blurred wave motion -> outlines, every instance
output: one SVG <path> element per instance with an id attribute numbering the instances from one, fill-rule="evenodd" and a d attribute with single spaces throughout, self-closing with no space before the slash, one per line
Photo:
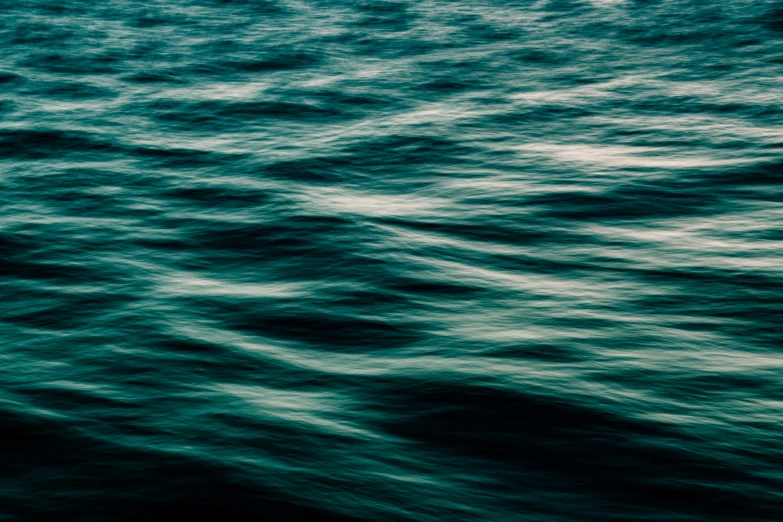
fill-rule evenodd
<path id="1" fill-rule="evenodd" d="M 775 0 L 152 0 L 0 0 L 0 434 L 0 521 L 232 520 L 558 522 L 774 522 L 783 514 L 783 189 L 783 6 Z"/>

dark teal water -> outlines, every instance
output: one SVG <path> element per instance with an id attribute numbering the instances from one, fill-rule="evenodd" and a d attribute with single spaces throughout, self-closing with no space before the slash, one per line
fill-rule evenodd
<path id="1" fill-rule="evenodd" d="M 776 521 L 783 512 L 783 148 L 783 3 L 762 0 L 422 1 L 0 0 L 0 63 L 0 520 L 15 521 L 263 520 L 577 522 Z"/>

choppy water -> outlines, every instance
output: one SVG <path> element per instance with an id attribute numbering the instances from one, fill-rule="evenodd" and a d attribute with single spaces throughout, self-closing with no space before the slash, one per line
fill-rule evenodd
<path id="1" fill-rule="evenodd" d="M 475 521 L 774 521 L 783 513 L 783 261 L 782 134 L 783 4 L 768 1 L 250 0 L 66 1 L 2 0 L 0 52 L 0 320 L 0 519 L 16 521 L 260 520 Z"/>

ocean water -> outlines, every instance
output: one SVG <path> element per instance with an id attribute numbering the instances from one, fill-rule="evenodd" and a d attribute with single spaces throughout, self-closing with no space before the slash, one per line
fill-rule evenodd
<path id="1" fill-rule="evenodd" d="M 80 0 L 0 0 L 0 521 L 242 520 L 556 522 L 774 521 L 783 517 L 783 3 L 759 0 L 395 0 Z"/>

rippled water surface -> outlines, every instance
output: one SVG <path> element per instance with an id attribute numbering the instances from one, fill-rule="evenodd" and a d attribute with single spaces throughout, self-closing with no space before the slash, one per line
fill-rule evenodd
<path id="1" fill-rule="evenodd" d="M 774 521 L 783 513 L 783 231 L 783 81 L 783 3 L 759 0 L 463 0 L 216 0 L 98 1 L 0 0 L 0 434 L 0 519 L 14 521 L 264 520 L 577 522 Z"/>

